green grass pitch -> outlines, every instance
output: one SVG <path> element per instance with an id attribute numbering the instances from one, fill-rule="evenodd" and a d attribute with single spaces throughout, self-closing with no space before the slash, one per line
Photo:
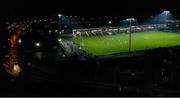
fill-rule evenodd
<path id="1" fill-rule="evenodd" d="M 82 45 L 82 49 L 86 51 L 88 53 L 94 56 L 106 55 L 118 53 L 128 52 L 129 50 L 129 34 L 120 34 L 116 35 L 111 35 L 101 36 L 87 37 L 77 38 L 73 39 L 74 42 L 79 45 L 81 41 Z M 164 32 L 158 31 L 156 32 L 140 32 L 132 33 L 131 47 L 131 51 L 139 51 L 143 50 L 156 48 L 163 47 L 176 46 L 180 45 L 180 32 L 179 34 L 175 32 Z"/>

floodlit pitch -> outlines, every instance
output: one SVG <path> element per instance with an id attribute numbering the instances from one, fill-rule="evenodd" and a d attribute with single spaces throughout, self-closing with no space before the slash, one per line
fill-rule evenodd
<path id="1" fill-rule="evenodd" d="M 76 44 L 80 45 L 81 42 L 82 49 L 86 51 L 87 53 L 92 55 L 93 56 L 107 55 L 119 53 L 128 52 L 129 46 L 129 34 L 116 34 L 118 35 L 114 35 L 108 36 L 110 35 L 105 36 L 101 36 L 87 37 L 77 38 L 73 40 Z M 163 47 L 177 46 L 180 45 L 180 33 L 174 32 L 162 32 L 159 31 L 155 32 L 141 32 L 137 33 L 137 32 L 132 34 L 132 44 L 131 51 L 142 51 L 147 49 L 151 49 Z"/>

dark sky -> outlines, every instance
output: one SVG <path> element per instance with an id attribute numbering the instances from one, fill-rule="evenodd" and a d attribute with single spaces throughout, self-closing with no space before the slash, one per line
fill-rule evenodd
<path id="1" fill-rule="evenodd" d="M 180 8 L 178 2 L 178 0 L 118 0 L 110 0 L 104 1 L 106 0 L 97 1 L 99 0 L 80 0 L 82 1 L 74 0 L 26 0 L 8 0 L 4 1 L 0 1 L 0 11 L 2 16 L 9 16 L 28 15 L 32 15 L 30 16 L 39 15 L 46 15 L 55 14 L 59 12 L 60 12 L 67 15 L 72 15 L 91 16 L 115 16 L 130 17 L 128 16 L 144 17 L 149 16 L 160 12 L 164 10 L 171 10 L 173 14 L 177 15 L 175 16 L 180 16 L 179 14 Z"/>

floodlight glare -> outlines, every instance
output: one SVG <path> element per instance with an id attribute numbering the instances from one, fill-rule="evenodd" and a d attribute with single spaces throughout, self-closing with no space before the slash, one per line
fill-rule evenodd
<path id="1" fill-rule="evenodd" d="M 61 15 L 63 14 L 58 14 L 59 17 L 63 16 Z"/>
<path id="2" fill-rule="evenodd" d="M 170 13 L 170 11 L 164 11 L 165 15 L 166 14 Z"/>
<path id="3" fill-rule="evenodd" d="M 156 15 L 152 16 L 148 19 L 147 18 L 146 23 L 155 24 L 157 24 L 166 23 L 168 19 L 169 20 L 175 19 L 174 18 L 170 11 L 166 10 Z"/>
<path id="4" fill-rule="evenodd" d="M 135 18 L 127 18 L 126 21 L 135 21 Z"/>

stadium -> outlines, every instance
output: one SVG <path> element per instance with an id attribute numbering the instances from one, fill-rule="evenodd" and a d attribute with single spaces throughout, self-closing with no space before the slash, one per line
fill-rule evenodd
<path id="1" fill-rule="evenodd" d="M 81 45 L 82 49 L 83 49 L 94 56 L 105 55 L 114 54 L 118 53 L 129 52 L 129 34 L 125 33 L 126 34 L 113 34 L 117 32 L 115 31 L 106 31 L 108 32 L 103 32 L 102 36 L 101 34 L 100 36 L 98 32 L 96 32 L 98 36 L 90 37 L 83 37 L 82 39 L 80 38 L 75 39 L 74 42 L 79 45 Z M 155 30 L 150 31 L 147 29 L 146 28 L 142 28 L 142 29 L 146 29 L 146 31 L 143 30 L 139 32 L 140 31 L 135 32 L 131 35 L 132 39 L 131 38 L 132 43 L 131 44 L 131 48 L 130 52 L 142 51 L 143 50 L 157 48 L 164 47 L 175 46 L 180 45 L 179 40 L 180 34 L 177 32 L 159 31 Z M 82 33 L 86 33 L 86 30 L 85 32 Z M 92 32 L 91 36 L 93 34 Z M 124 31 L 127 32 L 129 31 Z M 89 35 L 91 34 L 86 34 Z M 116 30 L 115 28 L 114 30 Z"/>
<path id="2" fill-rule="evenodd" d="M 149 96 L 156 96 L 159 94 L 168 94 L 165 92 L 168 92 L 175 96 L 179 95 L 180 81 L 179 77 L 180 63 L 179 59 L 180 55 L 180 30 L 179 26 L 180 22 L 178 19 L 173 18 L 169 11 L 163 11 L 163 12 L 141 21 L 137 18 L 129 18 L 117 19 L 108 18 L 101 19 L 104 17 L 96 18 L 97 17 L 86 18 L 78 16 L 73 16 L 57 15 L 52 18 L 40 18 L 33 20 L 28 20 L 25 22 L 19 22 L 11 24 L 8 22 L 4 32 L 9 32 L 13 35 L 15 30 L 15 34 L 21 32 L 20 37 L 15 44 L 17 44 L 17 51 L 14 49 L 10 50 L 5 58 L 2 56 L 3 62 L 2 60 L 3 66 L 9 74 L 17 77 L 17 79 L 24 80 L 20 82 L 18 81 L 13 84 L 18 82 L 18 86 L 24 83 L 24 84 L 21 88 L 26 87 L 26 83 L 44 83 L 41 87 L 37 88 L 35 84 L 34 88 L 42 92 L 47 91 L 51 88 L 54 92 L 58 91 L 57 89 L 62 88 L 63 93 L 72 94 L 72 96 L 81 96 L 83 91 L 85 96 L 134 96 L 142 96 L 146 94 Z M 10 41 L 13 45 L 16 38 L 12 37 Z M 6 48 L 1 48 L 7 51 L 11 44 L 7 44 Z M 18 64 L 14 65 L 16 60 L 20 60 Z M 10 68 L 15 71 L 9 71 Z M 173 88 L 174 92 L 170 93 Z M 27 88 L 31 88 L 30 84 Z M 8 67 L 12 65 L 15 67 Z"/>
<path id="3" fill-rule="evenodd" d="M 94 0 L 84 1 L 70 0 L 72 1 L 62 0 L 50 0 L 22 1 L 16 0 L 4 4 L 4 0 L 1 4 L 0 29 L 0 58 L 1 68 L 0 72 L 1 82 L 1 92 L 0 96 L 14 97 L 31 96 L 76 97 L 131 97 L 138 96 L 142 97 L 146 96 L 153 97 L 155 96 L 160 97 L 180 96 L 180 12 L 179 2 L 176 0 L 130 0 L 100 1 Z"/>
<path id="4" fill-rule="evenodd" d="M 65 73 L 74 73 L 68 76 L 73 80 L 83 86 L 96 89 L 100 89 L 99 92 L 95 92 L 94 95 L 101 93 L 102 89 L 108 91 L 107 95 L 114 96 L 114 92 L 118 91 L 117 92 L 117 96 L 144 96 L 143 94 L 147 94 L 147 96 L 158 96 L 158 94 L 164 94 L 164 96 L 172 95 L 174 96 L 179 95 L 179 74 L 180 64 L 179 60 L 180 52 L 179 53 L 180 47 L 180 30 L 179 26 L 180 22 L 179 20 L 173 17 L 170 11 L 164 11 L 140 22 L 137 18 L 127 18 L 120 20 L 114 20 L 109 19 L 101 21 L 97 19 L 93 25 L 94 21 L 88 22 L 80 21 L 76 18 L 74 19 L 59 14 L 60 23 L 60 27 L 63 29 L 60 33 L 57 39 L 61 46 L 64 51 L 64 57 L 71 60 L 66 63 L 72 66 L 63 66 L 67 69 Z M 123 95 L 125 91 L 129 93 L 124 95 Z M 101 96 L 107 96 L 102 93 Z M 108 93 L 112 91 L 112 95 Z M 70 23 L 67 21 L 71 20 Z M 171 87 L 173 89 L 168 89 Z"/>
<path id="5" fill-rule="evenodd" d="M 116 55 L 131 54 L 140 52 L 144 52 L 147 50 L 151 50 L 159 48 L 163 48 L 179 46 L 180 45 L 179 38 L 180 40 L 179 24 L 178 20 L 174 19 L 169 11 L 165 11 L 157 15 L 152 18 L 146 20 L 144 21 L 146 22 L 137 24 L 138 20 L 134 18 L 128 18 L 121 21 L 122 24 L 119 26 L 108 26 L 93 28 L 73 29 L 72 30 L 72 38 L 69 40 L 72 41 L 74 45 L 78 46 L 80 51 L 82 51 L 87 55 L 93 57 L 99 57 Z M 112 21 L 108 21 L 108 25 L 112 25 Z M 63 34 L 66 35 L 68 34 Z"/>

